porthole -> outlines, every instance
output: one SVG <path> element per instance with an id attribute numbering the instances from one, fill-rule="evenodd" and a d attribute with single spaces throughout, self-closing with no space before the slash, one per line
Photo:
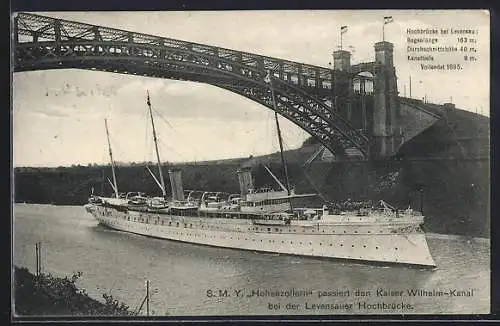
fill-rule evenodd
<path id="1" fill-rule="evenodd" d="M 397 246 L 395 249 L 396 250 L 398 250 Z"/>
<path id="2" fill-rule="evenodd" d="M 319 245 L 321 246 L 322 244 L 320 241 Z"/>
<path id="3" fill-rule="evenodd" d="M 269 240 L 269 243 L 271 243 L 271 240 Z"/>
<path id="4" fill-rule="evenodd" d="M 364 248 L 366 248 L 366 245 L 363 245 Z"/>
<path id="5" fill-rule="evenodd" d="M 371 231 L 368 231 L 368 233 L 371 233 Z"/>
<path id="6" fill-rule="evenodd" d="M 356 231 L 355 229 L 354 233 L 358 233 L 357 229 Z"/>
<path id="7" fill-rule="evenodd" d="M 354 248 L 354 245 L 351 245 L 352 248 Z"/>
<path id="8" fill-rule="evenodd" d="M 281 242 L 282 243 L 284 243 L 283 239 Z"/>
<path id="9" fill-rule="evenodd" d="M 332 243 L 330 243 L 329 246 L 332 246 Z"/>
<path id="10" fill-rule="evenodd" d="M 344 230 L 343 233 L 346 233 L 346 230 Z"/>
<path id="11" fill-rule="evenodd" d="M 378 249 L 378 247 L 375 247 L 375 249 Z"/>
<path id="12" fill-rule="evenodd" d="M 343 244 L 340 244 L 341 247 L 343 247 Z"/>

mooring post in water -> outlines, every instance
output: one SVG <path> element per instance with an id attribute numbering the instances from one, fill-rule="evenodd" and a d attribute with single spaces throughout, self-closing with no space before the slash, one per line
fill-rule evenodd
<path id="1" fill-rule="evenodd" d="M 36 268 L 36 276 L 39 277 L 41 273 L 42 268 L 41 267 L 41 242 L 37 242 L 35 245 L 35 250 Z"/>
<path id="2" fill-rule="evenodd" d="M 420 211 L 423 215 L 423 203 L 424 197 L 423 192 L 423 188 L 420 188 Z"/>
<path id="3" fill-rule="evenodd" d="M 148 317 L 149 315 L 149 299 L 150 301 L 149 294 L 149 280 L 147 280 L 146 283 L 146 313 Z"/>
<path id="4" fill-rule="evenodd" d="M 42 274 L 42 244 L 43 243 L 39 242 L 39 274 Z"/>
<path id="5" fill-rule="evenodd" d="M 35 255 L 36 265 L 36 269 L 35 273 L 38 278 L 39 274 L 38 276 L 39 267 L 39 260 L 38 260 L 39 258 L 38 251 L 39 253 L 38 249 L 39 251 L 38 245 L 38 241 L 35 245 Z"/>

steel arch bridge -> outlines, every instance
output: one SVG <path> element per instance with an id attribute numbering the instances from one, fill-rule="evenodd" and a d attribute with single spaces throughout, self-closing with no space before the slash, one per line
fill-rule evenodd
<path id="1" fill-rule="evenodd" d="M 183 80 L 207 83 L 241 95 L 274 110 L 269 84 L 265 83 L 264 78 L 270 70 L 276 101 L 276 111 L 318 139 L 326 148 L 335 153 L 342 154 L 348 148 L 357 148 L 365 157 L 369 155 L 370 141 L 364 132 L 356 128 L 344 117 L 340 114 L 331 100 L 333 94 L 346 97 L 345 90 L 335 89 L 336 79 L 345 78 L 345 73 L 325 68 L 212 46 L 121 30 L 26 13 L 17 13 L 13 19 L 13 63 L 15 72 L 35 70 L 77 68 L 160 78 Z"/>

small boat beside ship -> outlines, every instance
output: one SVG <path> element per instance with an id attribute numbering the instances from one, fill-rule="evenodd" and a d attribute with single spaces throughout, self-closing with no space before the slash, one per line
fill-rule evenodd
<path id="1" fill-rule="evenodd" d="M 148 167 L 148 170 L 162 191 L 162 197 L 149 197 L 141 193 L 129 193 L 124 196 L 119 194 L 109 138 L 109 133 L 106 127 L 113 177 L 112 187 L 116 197 L 100 197 L 93 194 L 84 208 L 102 224 L 113 229 L 142 235 L 196 244 L 264 252 L 350 260 L 354 261 L 414 265 L 429 268 L 436 266 L 428 247 L 425 234 L 420 227 L 424 222 L 424 215 L 412 209 L 398 210 L 383 201 L 373 204 L 342 206 L 326 204 L 319 208 L 299 208 L 292 205 L 294 199 L 316 196 L 313 194 L 296 194 L 289 184 L 281 143 L 277 115 L 276 120 L 286 181 L 285 185 L 266 167 L 280 189 L 255 188 L 250 168 L 241 168 L 237 172 L 241 192 L 237 194 L 202 191 L 184 191 L 181 170 L 172 168 L 168 172 L 172 195 L 167 196 L 157 144 L 149 93 L 147 101 L 152 123 L 158 164 L 159 178 Z"/>

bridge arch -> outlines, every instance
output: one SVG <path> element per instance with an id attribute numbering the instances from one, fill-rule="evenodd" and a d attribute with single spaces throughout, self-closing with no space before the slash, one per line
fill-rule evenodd
<path id="1" fill-rule="evenodd" d="M 318 98 L 312 95 L 301 86 L 307 87 L 325 85 L 325 72 L 310 66 L 204 45 L 140 34 L 28 14 L 19 14 L 15 19 L 14 67 L 16 71 L 72 68 L 104 71 L 134 75 L 202 82 L 223 88 L 250 99 L 274 110 L 269 85 L 263 82 L 268 70 L 272 71 L 272 83 L 276 96 L 276 109 L 278 113 L 291 121 L 315 137 L 326 147 L 335 153 L 342 153 L 345 148 L 355 147 L 368 156 L 369 142 L 367 137 Z M 297 82 L 293 82 L 293 76 L 297 76 Z M 307 82 L 314 79 L 314 83 Z"/>

